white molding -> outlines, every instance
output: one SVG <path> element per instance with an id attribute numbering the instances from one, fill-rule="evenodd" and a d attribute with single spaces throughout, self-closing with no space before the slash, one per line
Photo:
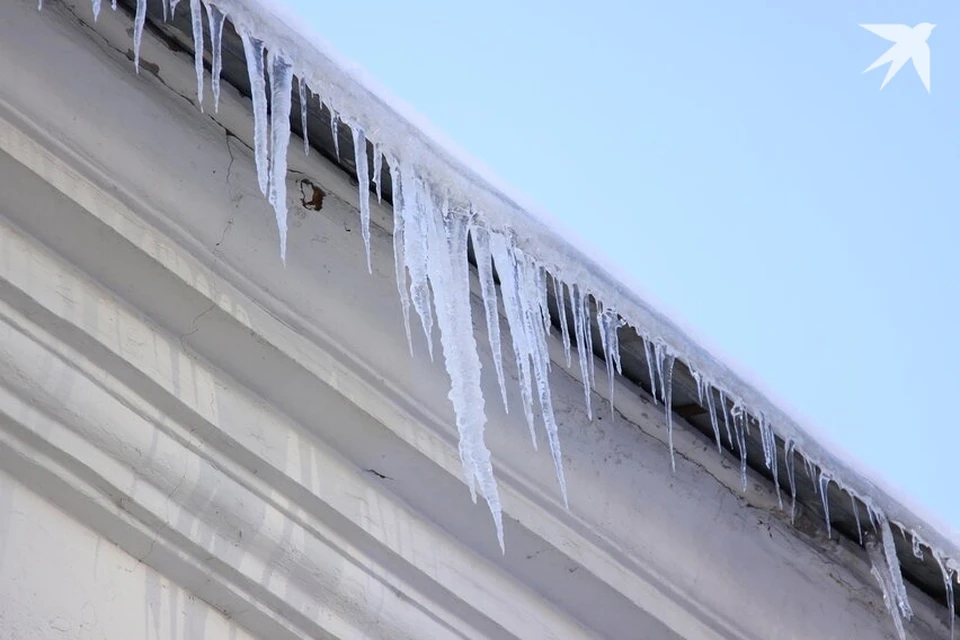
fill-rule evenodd
<path id="1" fill-rule="evenodd" d="M 689 429 L 678 432 L 679 472 L 669 473 L 660 410 L 627 388 L 618 387 L 618 421 L 585 422 L 578 384 L 555 355 L 554 389 L 571 494 L 570 512 L 559 501 L 548 454 L 531 451 L 523 421 L 495 406 L 496 387 L 488 387 L 489 438 L 504 501 L 508 554 L 501 558 L 485 507 L 471 505 L 460 475 L 444 370 L 428 361 L 420 337 L 412 361 L 407 353 L 395 292 L 387 210 L 375 209 L 374 276 L 367 276 L 356 221 L 354 186 L 320 159 L 291 151 L 291 237 L 288 269 L 279 266 L 272 216 L 256 189 L 246 104 L 226 86 L 218 118 L 202 115 L 182 97 L 195 91 L 192 63 L 146 35 L 141 56 L 161 71 L 136 75 L 122 53 L 129 38 L 125 19 L 105 10 L 93 33 L 73 16 L 89 14 L 88 2 L 49 3 L 43 14 L 17 0 L 0 8 L 0 40 L 10 52 L 0 62 L 0 131 L 0 184 L 19 187 L 0 194 L 0 401 L 3 468 L 130 553 L 196 593 L 260 637 L 590 637 L 645 630 L 648 637 L 720 638 L 823 637 L 891 637 L 892 630 L 863 560 L 845 548 L 802 537 L 774 512 L 775 497 L 758 482 L 741 498 L 738 472 Z M 297 176 L 308 176 L 329 194 L 322 212 L 299 208 Z M 921 594 L 914 593 L 916 637 L 932 637 L 943 628 Z"/>

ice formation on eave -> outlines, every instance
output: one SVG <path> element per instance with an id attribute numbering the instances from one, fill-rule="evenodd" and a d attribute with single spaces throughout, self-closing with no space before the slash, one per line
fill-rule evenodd
<path id="1" fill-rule="evenodd" d="M 586 411 L 592 417 L 591 394 L 594 387 L 593 325 L 598 326 L 612 412 L 615 373 L 620 373 L 619 329 L 631 325 L 643 342 L 654 399 L 664 403 L 672 467 L 676 465 L 673 448 L 672 381 L 675 362 L 682 361 L 694 376 L 701 405 L 706 405 L 719 452 L 723 436 L 739 456 L 743 486 L 747 481 L 746 437 L 752 424 L 760 433 L 765 467 L 772 473 L 780 502 L 777 435 L 784 443 L 785 472 L 791 496 L 791 516 L 795 511 L 797 488 L 795 456 L 800 458 L 823 501 L 827 531 L 831 529 L 827 489 L 831 481 L 851 497 L 861 537 L 900 639 L 905 637 L 903 622 L 912 616 L 894 542 L 893 525 L 905 532 L 913 515 L 853 469 L 846 468 L 790 418 L 633 292 L 606 273 L 474 170 L 393 111 L 384 100 L 254 0 L 189 0 L 199 107 L 204 108 L 203 15 L 206 11 L 212 55 L 214 111 L 219 108 L 222 31 L 227 16 L 235 25 L 243 44 L 251 84 L 258 186 L 275 211 L 282 261 L 287 257 L 286 172 L 295 76 L 305 139 L 308 101 L 321 99 L 330 111 L 333 138 L 339 158 L 338 124 L 341 120 L 352 129 L 358 178 L 362 236 L 370 269 L 370 187 L 380 200 L 382 165 L 386 162 L 393 179 L 395 267 L 406 335 L 410 343 L 410 307 L 416 314 L 431 346 L 434 326 L 438 328 L 460 440 L 459 451 L 465 480 L 475 501 L 478 490 L 488 504 L 503 548 L 500 500 L 489 451 L 484 443 L 485 401 L 480 384 L 480 361 L 472 327 L 467 250 L 468 236 L 474 247 L 491 351 L 504 407 L 507 401 L 498 304 L 502 301 L 519 378 L 522 409 L 535 448 L 539 415 L 555 467 L 561 496 L 567 503 L 557 422 L 552 407 L 548 342 L 552 326 L 547 294 L 552 286 L 559 317 L 560 337 L 568 369 L 574 352 L 584 388 Z M 953 624 L 953 583 L 960 578 L 955 542 L 921 525 L 911 531 L 914 554 L 921 558 L 925 546 L 940 567 Z M 136 69 L 147 13 L 147 0 L 136 0 L 133 36 Z M 872 532 L 864 541 L 858 502 L 865 504 Z M 180 0 L 161 0 L 165 19 L 172 18 Z M 101 0 L 91 0 L 95 18 L 101 10 Z M 494 268 L 500 279 L 499 298 L 494 279 Z"/>

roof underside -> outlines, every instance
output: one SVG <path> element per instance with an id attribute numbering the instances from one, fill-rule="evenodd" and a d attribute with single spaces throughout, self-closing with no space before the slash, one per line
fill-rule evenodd
<path id="1" fill-rule="evenodd" d="M 347 125 L 340 122 L 338 129 L 338 155 L 332 134 L 331 112 L 315 100 L 309 101 L 308 128 L 310 147 L 356 180 L 352 135 Z M 699 401 L 697 383 L 684 362 L 678 358 L 673 377 L 673 411 L 699 432 L 713 447 L 713 429 L 708 411 Z M 797 456 L 793 463 L 797 471 L 797 506 L 794 525 L 806 538 L 826 538 L 826 522 L 822 499 L 817 488 L 817 477 L 808 478 L 802 460 Z M 944 605 L 947 597 L 940 568 L 931 553 L 924 553 L 922 560 L 914 555 L 911 541 L 905 536 L 895 536 L 904 579 Z M 828 490 L 830 517 L 834 539 L 839 533 L 850 546 L 861 547 L 856 508 L 865 532 L 869 525 L 866 506 L 852 501 L 835 483 L 830 483 Z M 193 56 L 192 28 L 188 11 L 180 11 L 170 22 L 164 22 L 160 3 L 148 3 L 147 28 L 173 48 Z M 651 393 L 651 385 L 643 342 L 631 327 L 622 327 L 619 333 L 623 378 L 634 384 L 637 392 Z M 251 95 L 242 43 L 229 20 L 223 34 L 222 61 L 222 79 L 245 96 Z M 747 460 L 752 472 L 773 484 L 772 474 L 763 463 L 763 447 L 759 428 L 752 428 L 746 435 Z M 783 441 L 778 438 L 776 450 L 778 458 L 779 480 L 788 517 L 791 509 Z M 291 126 L 295 134 L 302 137 L 299 96 L 294 90 Z M 740 465 L 739 451 L 723 436 L 723 455 L 731 465 Z M 389 170 L 381 172 L 383 199 L 391 203 L 392 188 Z M 602 360 L 603 356 L 599 330 L 594 319 L 594 354 Z M 559 318 L 552 288 L 548 287 L 554 325 L 559 330 Z M 133 18 L 136 0 L 120 0 L 119 6 Z M 205 63 L 209 74 L 212 63 L 207 55 Z M 683 422 L 678 422 L 677 428 L 685 428 Z M 469 259 L 475 267 L 472 251 Z"/>

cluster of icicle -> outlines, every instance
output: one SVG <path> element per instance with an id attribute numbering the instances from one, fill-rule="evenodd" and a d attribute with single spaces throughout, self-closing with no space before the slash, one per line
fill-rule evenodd
<path id="1" fill-rule="evenodd" d="M 468 256 L 468 235 L 474 248 L 490 346 L 502 400 L 506 409 L 507 391 L 501 356 L 500 300 L 505 313 L 518 372 L 522 408 L 534 448 L 538 447 L 535 414 L 541 417 L 564 503 L 568 501 L 557 424 L 552 407 L 548 340 L 553 326 L 547 293 L 551 286 L 557 304 L 559 332 L 567 367 L 571 367 L 574 347 L 588 415 L 592 418 L 591 396 L 595 383 L 593 348 L 593 308 L 608 375 L 611 413 L 615 374 L 621 372 L 618 331 L 626 324 L 614 308 L 601 301 L 591 304 L 591 293 L 580 283 L 563 281 L 530 253 L 522 250 L 509 230 L 491 228 L 469 202 L 453 201 L 451 192 L 423 178 L 414 163 L 402 163 L 403 149 L 385 149 L 380 141 L 371 138 L 372 158 L 368 158 L 366 132 L 375 124 L 346 120 L 354 138 L 362 233 L 370 270 L 370 184 L 381 199 L 381 165 L 388 164 L 393 186 L 395 268 L 407 339 L 412 353 L 410 306 L 416 312 L 432 353 L 434 323 L 439 329 L 444 360 L 451 383 L 449 398 L 455 411 L 463 473 L 474 502 L 478 492 L 485 498 L 494 520 L 501 549 L 504 545 L 500 500 L 489 451 L 484 443 L 485 409 L 480 377 L 481 365 L 472 325 Z M 340 118 L 331 97 L 319 95 L 308 87 L 294 59 L 271 47 L 248 26 L 255 21 L 232 15 L 246 53 L 255 123 L 255 158 L 259 187 L 275 211 L 279 234 L 281 259 L 285 261 L 287 232 L 286 174 L 294 82 L 297 76 L 306 154 L 310 148 L 307 138 L 307 110 L 310 99 L 324 102 L 330 111 L 333 141 L 337 145 Z M 901 639 L 905 638 L 903 621 L 912 617 L 894 541 L 893 526 L 904 526 L 891 522 L 870 497 L 857 494 L 807 456 L 795 440 L 787 438 L 784 447 L 785 471 L 792 500 L 790 515 L 795 514 L 797 489 L 795 458 L 799 456 L 823 501 L 828 535 L 831 529 L 827 491 L 831 480 L 850 495 L 862 537 L 858 501 L 865 504 L 874 535 L 864 542 L 876 577 Z M 746 489 L 747 473 L 746 437 L 752 424 L 759 428 L 766 467 L 771 472 L 782 508 L 775 432 L 761 411 L 754 411 L 702 372 L 692 371 L 702 404 L 708 412 L 719 452 L 724 434 L 731 449 L 739 452 L 741 479 Z M 198 101 L 202 108 L 204 89 L 204 10 L 212 49 L 212 91 L 215 111 L 219 107 L 222 35 L 226 16 L 219 3 L 188 0 L 194 40 Z M 644 345 L 654 400 L 664 403 L 671 463 L 675 470 L 671 389 L 677 348 L 635 326 Z M 953 581 L 960 578 L 960 566 L 913 533 L 913 553 L 922 559 L 922 546 L 928 547 L 941 568 L 953 625 Z M 147 0 L 137 0 L 133 39 L 137 70 L 147 11 Z M 164 19 L 172 19 L 180 0 L 162 0 Z M 102 0 L 91 0 L 95 17 L 99 14 Z M 494 269 L 500 280 L 498 296 Z"/>

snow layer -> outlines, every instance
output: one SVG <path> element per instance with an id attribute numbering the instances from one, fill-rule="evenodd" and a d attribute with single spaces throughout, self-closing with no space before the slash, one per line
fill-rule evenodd
<path id="1" fill-rule="evenodd" d="M 608 265 L 558 224 L 523 201 L 347 60 L 340 58 L 283 5 L 263 0 L 188 1 L 196 54 L 198 104 L 202 109 L 205 81 L 203 7 L 207 15 L 214 73 L 212 88 L 215 111 L 218 105 L 223 19 L 231 19 L 242 39 L 252 88 L 258 186 L 275 211 L 282 261 L 287 253 L 286 177 L 294 76 L 298 79 L 299 114 L 305 122 L 307 101 L 318 93 L 331 112 L 334 141 L 340 119 L 352 129 L 358 172 L 361 221 L 369 268 L 370 182 L 381 197 L 381 161 L 386 160 L 393 179 L 395 223 L 394 244 L 398 289 L 409 344 L 411 305 L 429 339 L 436 324 L 451 385 L 449 396 L 455 412 L 464 478 L 475 501 L 478 490 L 488 504 L 503 548 L 501 507 L 490 454 L 484 442 L 485 402 L 480 386 L 481 366 L 472 328 L 467 253 L 468 235 L 474 244 L 494 366 L 504 405 L 508 396 L 502 365 L 499 301 L 503 304 L 517 366 L 524 415 L 536 448 L 538 414 L 554 461 L 561 497 L 567 503 L 558 427 L 553 412 L 549 374 L 551 362 L 546 344 L 553 329 L 546 295 L 551 282 L 559 309 L 560 336 L 568 368 L 573 344 L 584 389 L 587 414 L 592 416 L 591 391 L 594 387 L 593 309 L 610 384 L 608 391 L 612 410 L 614 371 L 620 372 L 619 333 L 628 324 L 643 340 L 654 395 L 669 409 L 675 361 L 684 362 L 696 380 L 701 404 L 706 404 L 719 451 L 723 435 L 740 456 L 742 480 L 746 487 L 746 434 L 752 424 L 760 429 L 764 462 L 779 486 L 777 438 L 783 441 L 792 514 L 795 509 L 797 479 L 793 453 L 799 454 L 822 497 L 829 534 L 830 512 L 826 489 L 832 481 L 851 496 L 858 520 L 857 499 L 866 505 L 872 530 L 864 544 L 899 637 L 904 638 L 903 620 L 912 616 L 893 540 L 892 525 L 911 534 L 915 556 L 929 549 L 940 568 L 949 595 L 960 572 L 960 537 L 919 513 L 826 441 L 825 435 L 803 425 L 742 373 L 728 366 L 644 294 L 640 285 Z M 134 59 L 137 66 L 148 0 L 137 0 L 134 30 Z M 162 0 L 165 18 L 174 14 L 179 0 Z M 673 465 L 673 414 L 665 411 Z M 501 279 L 499 299 L 493 277 L 493 267 Z M 372 148 L 372 178 L 369 169 L 368 140 Z M 91 0 L 95 15 L 100 11 L 100 0 Z"/>

